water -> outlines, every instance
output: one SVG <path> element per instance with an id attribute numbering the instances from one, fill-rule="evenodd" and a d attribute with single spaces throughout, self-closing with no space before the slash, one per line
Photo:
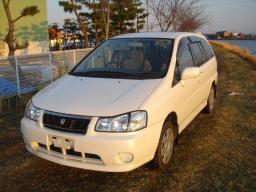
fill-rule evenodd
<path id="1" fill-rule="evenodd" d="M 220 41 L 230 44 L 234 44 L 242 48 L 248 49 L 253 55 L 256 55 L 256 40 L 220 40 Z"/>

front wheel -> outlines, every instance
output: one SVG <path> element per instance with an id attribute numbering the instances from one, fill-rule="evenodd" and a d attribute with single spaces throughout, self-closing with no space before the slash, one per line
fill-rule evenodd
<path id="1" fill-rule="evenodd" d="M 160 137 L 160 138 L 153 162 L 159 169 L 163 171 L 164 170 L 167 168 L 170 163 L 173 152 L 175 141 L 174 127 L 173 126 L 171 122 L 167 122 L 165 123 L 164 123 Z"/>

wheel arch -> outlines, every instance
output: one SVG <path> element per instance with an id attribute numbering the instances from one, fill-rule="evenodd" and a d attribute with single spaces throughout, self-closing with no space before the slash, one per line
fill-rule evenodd
<path id="1" fill-rule="evenodd" d="M 177 139 L 179 132 L 178 120 L 178 116 L 177 116 L 176 112 L 172 111 L 174 112 L 169 113 L 164 122 L 164 123 L 167 122 L 167 121 L 172 123 L 174 128 L 175 138 Z"/>

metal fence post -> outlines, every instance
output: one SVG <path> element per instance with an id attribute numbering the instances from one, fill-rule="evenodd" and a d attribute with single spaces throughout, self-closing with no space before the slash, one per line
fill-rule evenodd
<path id="1" fill-rule="evenodd" d="M 69 67 L 71 70 L 76 64 L 76 50 L 73 50 L 73 67 L 71 64 Z"/>
<path id="2" fill-rule="evenodd" d="M 18 96 L 21 96 L 20 91 L 20 83 L 19 74 L 18 61 L 16 56 L 12 56 L 14 57 L 15 65 L 16 74 L 17 88 Z"/>
<path id="3" fill-rule="evenodd" d="M 52 60 L 51 53 L 48 54 L 49 58 L 49 62 L 50 74 L 50 80 L 52 83 L 53 79 L 52 66 Z"/>
<path id="4" fill-rule="evenodd" d="M 76 50 L 73 50 L 73 64 L 76 65 Z"/>

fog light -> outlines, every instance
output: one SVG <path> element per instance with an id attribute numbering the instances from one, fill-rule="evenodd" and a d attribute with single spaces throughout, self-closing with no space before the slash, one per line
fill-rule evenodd
<path id="1" fill-rule="evenodd" d="M 133 154 L 126 152 L 120 152 L 118 155 L 118 159 L 123 163 L 129 163 L 133 161 Z"/>
<path id="2" fill-rule="evenodd" d="M 32 143 L 31 141 L 31 147 L 34 151 L 35 150 L 38 148 L 38 143 L 33 141 Z"/>

